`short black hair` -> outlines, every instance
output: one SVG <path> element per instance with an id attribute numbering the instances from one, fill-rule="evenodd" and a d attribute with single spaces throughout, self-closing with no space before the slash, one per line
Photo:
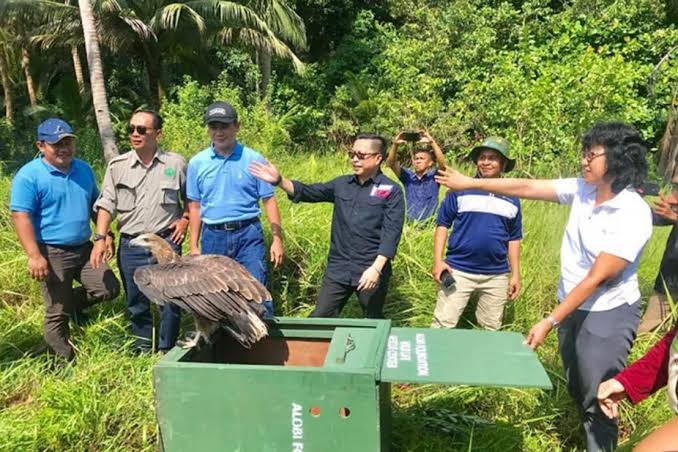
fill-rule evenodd
<path id="1" fill-rule="evenodd" d="M 647 171 L 646 153 L 648 148 L 646 143 L 635 128 L 622 122 L 605 122 L 597 124 L 590 128 L 582 138 L 582 147 L 585 152 L 598 145 L 605 149 L 606 161 L 606 175 L 612 178 L 612 190 L 615 194 L 620 192 L 628 186 L 636 187 L 640 186 L 646 177 Z"/>
<path id="2" fill-rule="evenodd" d="M 425 145 L 423 146 L 419 146 L 414 148 L 412 155 L 415 155 L 419 153 L 427 153 L 432 159 L 433 157 L 433 151 L 430 145 Z"/>
<path id="3" fill-rule="evenodd" d="M 144 113 L 152 115 L 153 119 L 153 128 L 157 130 L 161 130 L 163 126 L 163 119 L 157 111 L 152 109 L 142 107 L 135 110 L 132 115 L 133 116 L 139 113 Z"/>
<path id="4" fill-rule="evenodd" d="M 385 156 L 387 148 L 387 139 L 382 136 L 378 134 L 372 133 L 360 133 L 355 137 L 354 141 L 361 139 L 366 139 L 378 141 L 380 142 L 379 151 L 383 158 Z"/>

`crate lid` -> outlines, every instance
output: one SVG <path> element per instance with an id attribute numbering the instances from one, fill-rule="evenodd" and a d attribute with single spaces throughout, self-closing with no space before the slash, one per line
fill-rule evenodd
<path id="1" fill-rule="evenodd" d="M 403 328 L 391 328 L 387 341 L 380 374 L 381 381 L 408 383 L 432 383 L 481 386 L 552 388 L 551 382 L 533 350 L 523 344 L 524 336 L 514 332 L 498 332 L 479 330 Z"/>

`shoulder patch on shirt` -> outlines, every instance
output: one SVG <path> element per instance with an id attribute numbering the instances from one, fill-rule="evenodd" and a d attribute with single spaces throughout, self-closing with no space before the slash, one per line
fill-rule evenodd
<path id="1" fill-rule="evenodd" d="M 370 194 L 371 197 L 376 197 L 381 199 L 385 199 L 390 195 L 392 191 L 394 186 L 390 184 L 377 184 L 372 187 Z"/>

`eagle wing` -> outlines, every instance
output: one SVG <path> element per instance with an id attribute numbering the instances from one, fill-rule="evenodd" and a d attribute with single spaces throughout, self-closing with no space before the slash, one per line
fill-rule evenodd
<path id="1" fill-rule="evenodd" d="M 270 292 L 241 265 L 228 257 L 214 255 L 184 256 L 176 262 L 144 266 L 134 272 L 134 281 L 142 292 L 150 299 L 159 304 L 171 303 L 206 320 L 228 325 L 246 336 L 250 336 L 248 325 L 257 320 L 263 324 L 259 319 L 264 310 L 262 302 L 271 299 Z"/>

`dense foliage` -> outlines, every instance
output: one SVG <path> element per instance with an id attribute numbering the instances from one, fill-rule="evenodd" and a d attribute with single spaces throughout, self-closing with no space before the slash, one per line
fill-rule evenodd
<path id="1" fill-rule="evenodd" d="M 125 125 L 133 108 L 154 102 L 154 82 L 162 86 L 163 146 L 189 157 L 208 143 L 201 116 L 207 103 L 226 98 L 238 108 L 242 123 L 241 140 L 276 162 L 286 175 L 308 181 L 325 180 L 349 170 L 343 157 L 330 151 L 342 148 L 357 131 L 376 131 L 391 137 L 403 128 L 427 127 L 443 146 L 451 161 L 463 158 L 469 147 L 491 133 L 509 137 L 519 160 L 517 171 L 528 175 L 574 174 L 578 163 L 580 134 L 598 119 L 620 119 L 636 125 L 653 147 L 665 129 L 668 107 L 678 94 L 678 28 L 671 0 L 451 0 L 294 0 L 287 2 L 305 22 L 307 46 L 293 47 L 306 69 L 299 74 L 289 60 L 274 58 L 270 82 L 265 87 L 266 69 L 260 50 L 240 40 L 220 40 L 191 28 L 185 33 L 167 33 L 162 44 L 162 75 L 152 78 L 141 50 L 103 39 L 106 90 L 121 151 L 126 149 Z M 0 63 L 5 63 L 14 103 L 14 120 L 0 120 L 0 159 L 4 165 L 0 178 L 0 439 L 0 450 L 153 450 L 157 447 L 150 370 L 156 358 L 130 357 L 123 299 L 94 309 L 94 323 L 73 333 L 81 359 L 76 367 L 61 373 L 49 370 L 47 359 L 24 354 L 41 341 L 42 306 L 38 286 L 25 275 L 26 259 L 11 228 L 8 201 L 11 171 L 34 155 L 35 125 L 45 117 L 58 114 L 76 126 L 78 152 L 102 174 L 103 160 L 88 89 L 81 91 L 71 64 L 71 44 L 82 51 L 76 21 L 57 27 L 56 19 L 46 23 L 36 0 L 35 16 L 18 16 L 3 7 L 23 0 L 0 0 Z M 583 444 L 576 411 L 567 394 L 553 334 L 538 353 L 554 382 L 554 392 L 429 386 L 394 387 L 394 444 L 398 450 L 575 450 Z M 328 242 L 331 205 L 293 205 L 280 196 L 287 257 L 282 269 L 271 274 L 277 313 L 306 316 L 312 308 L 324 270 Z M 523 333 L 553 305 L 558 269 L 558 246 L 567 211 L 557 206 L 526 202 L 524 213 L 523 294 L 507 310 L 506 329 Z M 400 326 L 428 326 L 434 303 L 435 286 L 428 274 L 432 259 L 432 229 L 407 226 L 396 259 L 386 314 Z M 670 415 L 662 393 L 640 406 L 622 411 L 622 444 L 627 449 Z M 639 275 L 643 295 L 650 293 L 667 232 L 658 228 L 645 252 Z M 143 0 L 93 1 L 98 16 L 121 7 L 128 20 L 145 5 Z M 30 50 L 28 69 L 37 90 L 37 105 L 30 105 L 21 48 Z M 658 337 L 645 334 L 636 343 L 632 357 L 640 356 Z M 58 32 L 48 49 L 42 44 L 48 31 Z M 360 314 L 354 302 L 344 315 Z"/>

